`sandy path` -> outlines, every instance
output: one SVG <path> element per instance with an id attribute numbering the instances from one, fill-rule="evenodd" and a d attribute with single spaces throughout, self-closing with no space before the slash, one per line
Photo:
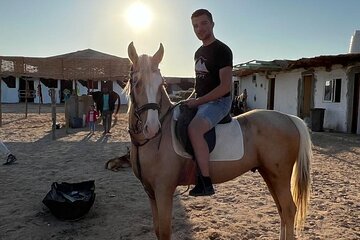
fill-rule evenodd
<path id="1" fill-rule="evenodd" d="M 150 209 L 146 194 L 130 168 L 115 172 L 103 169 L 105 162 L 109 159 L 124 154 L 130 144 L 127 132 L 127 118 L 124 105 L 111 135 L 103 136 L 100 125 L 95 135 L 88 135 L 87 129 L 70 129 L 67 135 L 64 128 L 56 131 L 57 140 L 51 140 L 51 113 L 49 106 L 43 107 L 41 115 L 37 114 L 38 109 L 37 105 L 30 105 L 28 119 L 24 118 L 24 104 L 3 104 L 3 126 L 0 130 L 0 137 L 19 160 L 17 164 L 6 166 L 0 165 L 0 239 L 8 240 L 29 239 L 67 239 L 112 239 L 147 240 L 156 239 L 152 229 L 152 222 Z M 174 197 L 173 228 L 173 239 L 209 239 L 213 240 L 246 239 L 278 239 L 279 219 L 275 205 L 259 173 L 248 172 L 235 180 L 216 186 L 216 196 L 209 198 L 193 198 L 186 195 Z M 313 189 L 309 215 L 301 239 L 360 239 L 360 136 L 334 133 L 312 133 L 314 157 L 312 172 L 313 182 Z M 58 221 L 41 202 L 48 191 L 52 182 L 59 181 L 76 182 L 94 179 L 96 186 L 96 200 L 90 212 L 81 220 L 74 222 Z M 63 109 L 60 105 L 57 109 L 57 121 L 64 122 Z M 179 187 L 178 192 L 184 191 L 186 187 Z"/>

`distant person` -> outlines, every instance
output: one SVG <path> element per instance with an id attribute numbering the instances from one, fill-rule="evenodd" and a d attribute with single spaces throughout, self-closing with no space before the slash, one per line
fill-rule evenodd
<path id="1" fill-rule="evenodd" d="M 95 131 L 96 122 L 99 115 L 95 108 L 95 105 L 91 105 L 89 111 L 87 113 L 86 118 L 86 122 L 89 126 L 90 133 L 94 133 Z"/>
<path id="2" fill-rule="evenodd" d="M 70 97 L 71 91 L 69 89 L 65 88 L 63 91 L 64 97 L 64 101 L 66 102 Z"/>
<path id="3" fill-rule="evenodd" d="M 2 141 L 0 141 L 0 152 L 2 156 L 6 158 L 6 162 L 2 165 L 9 165 L 13 163 L 17 160 L 16 158 L 10 151 Z"/>
<path id="4" fill-rule="evenodd" d="M 245 89 L 244 88 L 243 93 L 241 93 L 238 100 L 239 108 L 241 112 L 242 113 L 246 112 L 248 110 L 247 107 L 247 99 L 248 95 L 247 94 L 247 90 Z"/>
<path id="5" fill-rule="evenodd" d="M 102 93 L 101 98 L 97 106 L 102 115 L 103 121 L 104 130 L 104 134 L 109 133 L 110 133 L 111 126 L 112 122 L 112 115 L 114 111 L 115 107 L 115 103 L 117 99 L 116 93 L 115 95 L 114 92 L 110 92 L 108 88 L 104 87 L 102 90 Z"/>
<path id="6" fill-rule="evenodd" d="M 197 113 L 190 123 L 188 129 L 189 137 L 194 150 L 195 159 L 199 168 L 199 173 L 195 187 L 188 194 L 192 196 L 208 196 L 215 193 L 210 176 L 209 167 L 209 150 L 206 142 L 204 138 L 204 134 L 217 125 L 226 115 L 230 113 L 232 101 L 231 96 L 233 55 L 231 50 L 227 45 L 215 38 L 213 31 L 214 23 L 211 13 L 205 9 L 199 9 L 192 14 L 191 19 L 194 32 L 198 39 L 202 42 L 202 46 L 196 51 L 194 56 L 196 77 L 195 88 L 196 98 L 186 100 L 186 104 L 191 108 L 198 108 Z"/>
<path id="7" fill-rule="evenodd" d="M 242 113 L 241 112 L 239 105 L 239 96 L 234 96 L 232 103 L 232 106 L 231 111 L 233 115 L 234 116 L 236 116 Z"/>

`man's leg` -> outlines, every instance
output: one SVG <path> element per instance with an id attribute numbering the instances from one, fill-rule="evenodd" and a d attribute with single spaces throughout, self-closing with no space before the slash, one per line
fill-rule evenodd
<path id="1" fill-rule="evenodd" d="M 209 151 L 208 146 L 204 138 L 204 134 L 210 130 L 210 125 L 208 121 L 199 117 L 195 117 L 189 125 L 188 130 L 189 137 L 193 147 L 196 160 L 197 161 L 201 176 L 199 176 L 195 188 L 188 193 L 193 196 L 203 196 L 210 195 L 214 194 L 214 191 L 210 177 L 209 170 Z"/>
<path id="2" fill-rule="evenodd" d="M 108 119 L 108 129 L 107 127 L 108 130 L 108 134 L 110 132 L 112 121 L 112 113 L 110 110 L 107 117 Z"/>
<path id="3" fill-rule="evenodd" d="M 104 133 L 108 132 L 107 131 L 107 114 L 105 113 L 103 113 L 103 121 Z"/>

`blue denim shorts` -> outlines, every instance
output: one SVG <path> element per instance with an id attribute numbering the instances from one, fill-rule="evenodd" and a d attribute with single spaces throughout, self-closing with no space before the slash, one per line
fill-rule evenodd
<path id="1" fill-rule="evenodd" d="M 231 96 L 226 96 L 228 97 L 223 97 L 217 100 L 206 103 L 202 105 L 198 106 L 198 110 L 196 116 L 205 119 L 209 122 L 210 126 L 210 128 L 212 128 L 218 124 L 230 111 L 232 102 Z"/>

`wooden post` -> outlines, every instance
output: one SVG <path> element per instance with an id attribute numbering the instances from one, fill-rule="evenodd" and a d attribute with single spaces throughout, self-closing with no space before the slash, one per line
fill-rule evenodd
<path id="1" fill-rule="evenodd" d="M 52 106 L 51 104 L 52 112 L 52 140 L 55 140 L 56 138 L 56 132 L 55 134 L 56 128 L 56 92 L 54 88 L 52 88 L 49 90 L 49 94 L 51 98 L 51 100 Z"/>
<path id="2" fill-rule="evenodd" d="M 27 118 L 28 110 L 28 103 L 27 99 L 29 94 L 29 89 L 28 80 L 29 79 L 25 78 L 26 87 L 25 88 L 25 118 Z"/>
<path id="3" fill-rule="evenodd" d="M 78 117 L 79 117 L 79 101 L 77 91 L 78 93 L 77 80 L 73 80 L 73 84 L 74 88 L 73 94 L 76 94 L 74 95 L 75 97 L 75 116 Z"/>
<path id="4" fill-rule="evenodd" d="M 65 124 L 66 132 L 68 135 L 69 131 L 69 116 L 68 105 L 67 101 L 68 103 L 68 99 L 65 100 L 65 106 L 64 104 L 65 110 Z"/>
<path id="5" fill-rule="evenodd" d="M 37 89 L 37 94 L 39 98 L 39 105 L 38 112 L 39 116 L 41 112 L 41 108 L 42 100 L 41 102 L 42 98 L 42 92 L 41 92 L 42 90 L 40 80 L 39 78 L 39 83 Z"/>

